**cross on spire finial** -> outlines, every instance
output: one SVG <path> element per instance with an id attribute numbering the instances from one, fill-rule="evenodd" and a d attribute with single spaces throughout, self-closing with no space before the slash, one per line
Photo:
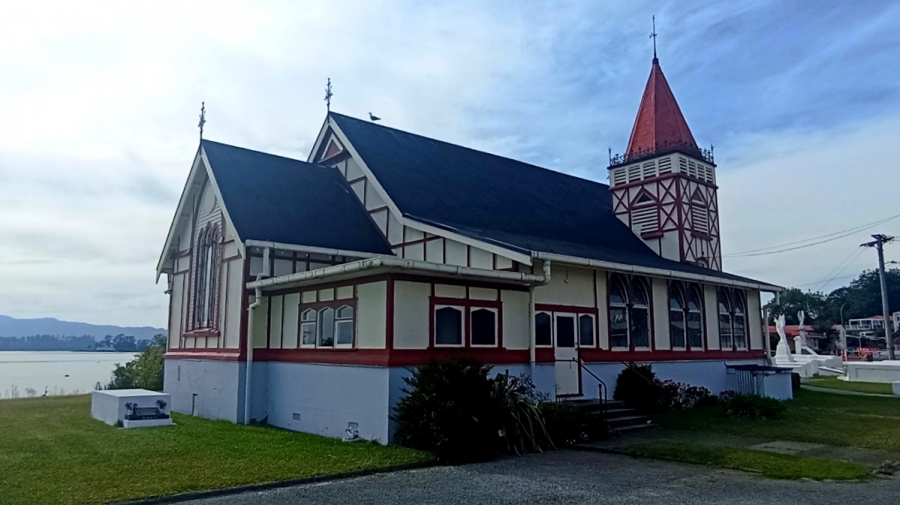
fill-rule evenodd
<path id="1" fill-rule="evenodd" d="M 650 36 L 653 40 L 653 61 L 654 63 L 658 61 L 657 57 L 657 53 L 656 42 L 657 34 L 655 30 L 655 14 L 652 17 L 652 24 L 653 28 Z"/>
<path id="2" fill-rule="evenodd" d="M 326 91 L 324 101 L 325 99 L 327 111 L 328 112 L 330 113 L 330 104 L 332 96 L 333 96 L 331 82 L 329 77 L 327 81 Z"/>
<path id="3" fill-rule="evenodd" d="M 203 132 L 204 126 L 206 122 L 205 117 L 205 102 L 202 102 L 201 107 L 201 112 L 199 117 L 199 121 L 198 125 L 200 137 L 201 141 L 203 138 Z"/>

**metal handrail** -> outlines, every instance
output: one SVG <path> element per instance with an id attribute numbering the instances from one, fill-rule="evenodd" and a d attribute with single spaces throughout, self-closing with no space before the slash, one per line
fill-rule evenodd
<path id="1" fill-rule="evenodd" d="M 581 370 L 584 370 L 598 382 L 598 397 L 602 403 L 604 414 L 606 409 L 606 404 L 608 401 L 608 388 L 604 381 L 597 375 L 584 365 L 580 357 L 575 357 L 577 358 L 573 358 L 578 364 Z"/>
<path id="2" fill-rule="evenodd" d="M 578 365 L 579 369 L 586 372 L 598 382 L 598 399 L 601 405 L 601 411 L 605 418 L 608 399 L 608 388 L 605 382 L 596 374 L 586 367 L 580 357 L 577 357 L 563 360 L 560 359 L 554 360 L 558 362 L 574 362 Z"/>

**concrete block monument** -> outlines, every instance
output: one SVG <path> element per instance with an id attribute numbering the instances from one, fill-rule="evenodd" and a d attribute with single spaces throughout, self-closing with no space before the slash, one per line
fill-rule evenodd
<path id="1" fill-rule="evenodd" d="M 170 413 L 171 398 L 170 394 L 140 389 L 128 389 L 124 390 L 100 390 L 92 392 L 91 416 L 108 424 L 128 428 L 163 426 L 171 425 L 172 421 Z"/>

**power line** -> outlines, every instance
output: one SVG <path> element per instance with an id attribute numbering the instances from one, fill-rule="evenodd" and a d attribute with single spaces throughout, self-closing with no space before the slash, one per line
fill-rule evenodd
<path id="1" fill-rule="evenodd" d="M 845 271 L 862 253 L 862 249 L 858 248 L 846 258 L 845 261 L 838 265 L 835 269 L 836 271 L 840 266 L 840 268 L 835 274 L 833 270 L 826 279 L 817 289 L 817 291 L 822 289 L 828 284 L 833 281 Z"/>
<path id="2" fill-rule="evenodd" d="M 722 257 L 748 257 L 765 255 L 791 251 L 822 244 L 849 236 L 900 217 L 900 214 L 872 222 L 847 229 L 819 236 L 773 246 L 724 255 Z M 784 249 L 772 250 L 778 248 L 797 245 L 794 247 L 788 247 Z M 819 241 L 807 244 L 806 242 L 818 240 Z"/>

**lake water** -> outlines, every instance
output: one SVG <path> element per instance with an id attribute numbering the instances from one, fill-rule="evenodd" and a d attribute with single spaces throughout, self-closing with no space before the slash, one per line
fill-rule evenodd
<path id="1" fill-rule="evenodd" d="M 41 396 L 46 390 L 49 395 L 56 395 L 86 393 L 95 389 L 96 383 L 108 384 L 116 364 L 124 364 L 138 355 L 134 353 L 102 352 L 64 352 L 44 351 L 40 352 L 0 351 L 0 398 L 26 397 L 28 388 L 34 390 L 37 396 Z"/>

